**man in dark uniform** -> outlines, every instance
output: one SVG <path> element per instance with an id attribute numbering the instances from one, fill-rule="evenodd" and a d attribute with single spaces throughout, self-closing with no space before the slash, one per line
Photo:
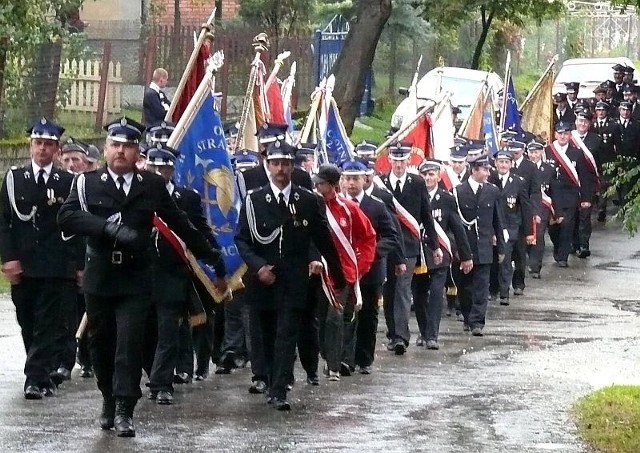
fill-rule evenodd
<path id="1" fill-rule="evenodd" d="M 56 222 L 57 213 L 70 190 L 73 179 L 72 174 L 55 168 L 53 161 L 59 150 L 59 140 L 65 129 L 43 117 L 29 129 L 31 161 L 26 166 L 10 168 L 3 182 L 0 197 L 0 255 L 2 262 L 2 272 L 11 285 L 11 297 L 15 307 L 17 320 L 20 326 L 26 354 L 24 394 L 26 399 L 38 399 L 55 394 L 56 384 L 62 382 L 55 370 L 61 365 L 62 348 L 66 345 L 69 335 L 73 335 L 68 321 L 75 310 L 76 292 L 76 281 L 80 279 L 83 265 L 75 239 L 64 241 Z"/>
<path id="2" fill-rule="evenodd" d="M 471 331 L 474 336 L 483 336 L 486 312 L 488 304 L 490 277 L 490 270 L 494 257 L 494 246 L 497 246 L 498 262 L 502 262 L 504 258 L 505 242 L 508 238 L 504 226 L 504 216 L 500 202 L 499 188 L 486 182 L 491 168 L 487 157 L 483 156 L 470 163 L 472 173 L 467 181 L 452 190 L 457 203 L 460 216 L 466 228 L 467 237 L 473 258 L 473 269 L 467 274 L 461 273 L 459 285 L 459 295 L 464 321 L 464 331 Z"/>
<path id="3" fill-rule="evenodd" d="M 604 88 L 606 92 L 603 100 L 608 103 L 610 107 L 609 112 L 609 116 L 616 119 L 619 114 L 618 109 L 620 102 L 624 99 L 621 93 L 618 97 L 617 92 L 616 83 L 610 80 L 606 80 L 608 81 L 602 82 L 600 86 Z"/>
<path id="4" fill-rule="evenodd" d="M 624 74 L 623 81 L 625 83 L 633 84 L 634 82 L 634 74 L 635 70 L 633 67 L 629 66 L 625 66 L 624 70 Z"/>
<path id="5" fill-rule="evenodd" d="M 538 211 L 541 200 L 540 184 L 538 171 L 535 165 L 524 156 L 525 142 L 517 140 L 513 140 L 508 143 L 508 150 L 513 154 L 513 167 L 511 171 L 525 180 L 526 191 L 532 206 L 532 214 Z M 526 225 L 522 224 L 514 250 L 513 259 L 515 264 L 513 274 L 512 284 L 514 291 L 514 295 L 523 295 L 525 286 L 525 276 L 527 268 L 527 248 L 526 235 L 524 231 Z M 533 219 L 529 219 L 529 225 L 532 226 Z"/>
<path id="6" fill-rule="evenodd" d="M 157 321 L 155 353 L 149 379 L 150 399 L 155 399 L 157 404 L 168 405 L 173 403 L 173 392 L 174 370 L 178 362 L 178 338 L 181 318 L 187 323 L 185 315 L 189 308 L 189 299 L 198 297 L 194 290 L 191 274 L 186 264 L 168 240 L 160 231 L 155 230 L 152 248 L 152 266 L 153 290 L 152 297 Z M 178 207 L 187 214 L 190 222 L 206 237 L 213 248 L 219 248 L 214 238 L 203 211 L 200 195 L 195 191 L 176 186 L 172 180 L 175 169 L 175 162 L 179 153 L 165 144 L 158 143 L 147 150 L 147 170 L 162 176 L 165 182 L 167 190 Z M 216 273 L 224 272 L 224 266 L 216 269 Z"/>
<path id="7" fill-rule="evenodd" d="M 550 221 L 554 219 L 553 210 L 553 205 L 549 193 L 549 189 L 551 178 L 556 176 L 556 169 L 549 163 L 543 161 L 544 148 L 544 144 L 532 140 L 527 146 L 528 154 L 530 160 L 535 166 L 538 176 L 537 180 L 540 184 L 541 202 L 534 208 L 536 227 L 536 240 L 529 250 L 529 271 L 532 278 L 536 279 L 540 279 L 540 275 L 545 247 L 545 235 Z"/>
<path id="8" fill-rule="evenodd" d="M 269 401 L 277 410 L 291 410 L 287 398 L 287 390 L 293 371 L 296 344 L 300 328 L 305 328 L 302 318 L 305 305 L 309 279 L 310 249 L 311 241 L 328 263 L 328 271 L 336 289 L 342 290 L 346 284 L 336 249 L 331 236 L 321 199 L 307 189 L 292 183 L 293 163 L 295 148 L 277 139 L 267 150 L 266 167 L 270 175 L 269 182 L 264 186 L 247 194 L 241 211 L 236 242 L 239 251 L 248 268 L 247 277 L 247 300 L 256 314 L 256 320 L 260 323 L 262 338 L 261 348 L 264 354 L 269 390 Z"/>
<path id="9" fill-rule="evenodd" d="M 427 349 L 432 350 L 439 349 L 438 339 L 444 294 L 449 269 L 452 265 L 452 257 L 456 256 L 456 265 L 462 273 L 469 273 L 473 267 L 473 262 L 470 248 L 464 227 L 459 216 L 455 199 L 449 192 L 439 187 L 441 164 L 436 161 L 425 161 L 419 166 L 419 171 L 425 181 L 430 201 L 432 216 L 437 225 L 438 240 L 443 250 L 443 261 L 437 265 L 429 255 L 426 256 L 428 270 L 427 274 L 416 274 L 413 278 L 413 301 L 421 338 L 425 343 Z M 451 242 L 451 238 L 455 238 L 455 246 Z"/>
<path id="10" fill-rule="evenodd" d="M 396 355 L 403 355 L 408 347 L 410 339 L 409 320 L 412 294 L 411 287 L 411 280 L 417 264 L 425 266 L 424 255 L 431 253 L 436 264 L 442 263 L 443 253 L 439 246 L 429 203 L 428 195 L 425 184 L 421 177 L 411 174 L 407 170 L 407 164 L 412 148 L 399 143 L 389 148 L 389 156 L 392 166 L 391 173 L 383 178 L 383 182 L 387 188 L 393 195 L 398 204 L 398 214 L 401 219 L 401 231 L 404 247 L 407 272 L 398 276 L 393 269 L 387 269 L 387 282 L 384 289 L 384 298 L 385 316 L 389 318 L 392 312 L 393 326 L 387 326 L 392 348 Z M 423 225 L 429 250 L 423 251 L 419 224 Z"/>
<path id="11" fill-rule="evenodd" d="M 615 92 L 614 97 L 619 101 L 623 100 L 623 89 L 625 73 L 626 66 L 621 64 L 617 64 L 612 67 L 614 72 L 613 75 L 613 80 L 615 84 Z"/>
<path id="12" fill-rule="evenodd" d="M 571 131 L 574 124 L 560 122 L 555 125 L 555 141 L 546 148 L 546 161 L 552 161 L 556 169 L 556 173 L 550 183 L 550 191 L 557 222 L 549 226 L 549 234 L 554 246 L 554 258 L 559 267 L 568 268 L 568 257 L 570 253 L 576 213 L 578 208 L 589 208 L 593 197 L 593 186 L 592 176 L 586 166 L 584 153 L 570 143 Z"/>
<path id="13" fill-rule="evenodd" d="M 145 91 L 143 101 L 143 114 L 145 124 L 149 127 L 161 122 L 165 119 L 166 114 L 170 107 L 171 102 L 162 90 L 166 87 L 168 80 L 168 72 L 162 68 L 156 68 L 153 73 L 151 82 L 149 86 Z"/>
<path id="14" fill-rule="evenodd" d="M 623 89 L 624 101 L 631 102 L 631 119 L 637 122 L 640 118 L 640 105 L 638 102 L 638 86 L 632 83 L 626 83 L 623 85 Z"/>
<path id="15" fill-rule="evenodd" d="M 576 214 L 576 224 L 574 230 L 573 243 L 573 247 L 576 253 L 579 258 L 587 258 L 591 253 L 589 249 L 589 243 L 592 231 L 591 218 L 593 204 L 596 203 L 600 188 L 599 180 L 600 170 L 594 157 L 602 154 L 601 148 L 603 144 L 602 138 L 594 132 L 590 132 L 591 124 L 591 116 L 585 112 L 577 112 L 577 118 L 575 124 L 576 128 L 574 134 L 573 140 L 583 152 L 586 158 L 587 168 L 592 174 L 592 179 L 594 182 L 594 198 L 591 205 L 587 208 L 579 208 Z"/>
<path id="16" fill-rule="evenodd" d="M 567 99 L 567 95 L 564 93 L 556 93 L 553 97 L 553 101 L 556 106 L 555 110 L 554 123 L 561 122 L 573 123 L 575 120 L 575 115 L 572 109 L 568 107 Z"/>
<path id="17" fill-rule="evenodd" d="M 495 160 L 496 174 L 489 177 L 488 181 L 498 187 L 504 216 L 504 226 L 508 233 L 508 238 L 505 242 L 504 259 L 497 267 L 493 264 L 499 280 L 499 289 L 500 305 L 509 305 L 509 291 L 513 278 L 512 255 L 516 246 L 521 240 L 523 235 L 526 246 L 532 244 L 534 240 L 532 224 L 533 220 L 533 210 L 529 195 L 528 182 L 518 175 L 511 172 L 513 164 L 513 155 L 509 148 L 503 148 L 496 153 Z M 520 148 L 520 141 L 515 147 Z M 523 251 L 525 258 L 526 263 L 526 251 Z"/>
<path id="18" fill-rule="evenodd" d="M 575 108 L 578 102 L 578 94 L 580 86 L 580 82 L 569 82 L 565 83 L 567 98 L 567 105 L 570 110 L 575 111 Z"/>
<path id="19" fill-rule="evenodd" d="M 212 249 L 204 236 L 190 223 L 186 214 L 178 209 L 168 192 L 161 176 L 136 169 L 143 126 L 127 118 L 123 118 L 105 126 L 108 135 L 105 147 L 106 167 L 95 172 L 86 173 L 78 176 L 69 196 L 58 213 L 58 221 L 63 233 L 88 236 L 83 287 L 85 291 L 91 353 L 99 388 L 103 396 L 103 408 L 99 423 L 102 429 L 115 428 L 119 437 L 134 437 L 133 413 L 137 400 L 141 397 L 140 384 L 143 362 L 143 342 L 141 336 L 148 318 L 151 302 L 151 281 L 149 277 L 151 234 L 155 214 L 184 241 L 196 258 L 203 259 L 212 266 L 222 266 L 222 259 L 219 251 Z M 226 292 L 226 281 L 219 276 L 213 284 L 222 292 Z"/>
<path id="20" fill-rule="evenodd" d="M 632 104 L 627 101 L 621 101 L 619 109 L 619 117 L 615 123 L 614 130 L 614 137 L 615 153 L 617 157 L 623 156 L 630 157 L 638 157 L 638 151 L 640 148 L 640 123 L 634 121 L 631 117 Z"/>
<path id="21" fill-rule="evenodd" d="M 363 161 L 345 161 L 342 167 L 342 176 L 344 180 L 345 195 L 359 204 L 360 208 L 370 221 L 376 232 L 376 258 L 370 269 L 360 280 L 360 286 L 362 297 L 362 307 L 358 314 L 355 351 L 355 363 L 361 374 L 370 374 L 374 358 L 378 320 L 378 302 L 385 278 L 387 257 L 400 248 L 401 240 L 399 231 L 396 227 L 391 214 L 386 207 L 384 202 L 374 195 L 368 195 L 365 191 L 365 182 L 367 166 Z"/>
<path id="22" fill-rule="evenodd" d="M 598 215 L 597 220 L 600 222 L 606 222 L 606 211 L 608 199 L 603 195 L 611 184 L 603 171 L 605 164 L 615 161 L 615 145 L 614 141 L 615 121 L 608 117 L 609 105 L 603 101 L 596 102 L 595 110 L 596 116 L 592 123 L 590 131 L 599 135 L 602 139 L 602 143 L 598 151 L 594 156 L 601 179 L 601 194 L 598 200 Z"/>

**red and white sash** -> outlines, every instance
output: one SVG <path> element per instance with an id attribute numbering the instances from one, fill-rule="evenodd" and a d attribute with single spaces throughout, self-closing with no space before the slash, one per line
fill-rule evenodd
<path id="1" fill-rule="evenodd" d="M 440 173 L 442 182 L 447 190 L 450 191 L 461 183 L 461 182 L 457 175 L 450 166 L 446 165 L 442 165 Z"/>
<path id="2" fill-rule="evenodd" d="M 451 245 L 449 238 L 446 233 L 442 227 L 436 219 L 434 219 L 434 226 L 438 237 L 438 241 L 441 247 L 449 253 L 450 257 L 454 257 L 453 256 Z"/>
<path id="3" fill-rule="evenodd" d="M 586 158 L 593 170 L 596 175 L 599 176 L 599 173 L 597 167 L 596 162 L 593 155 L 587 147 L 584 142 L 580 137 L 577 131 L 573 130 L 571 133 L 572 140 L 576 147 L 580 149 L 584 152 Z"/>
<path id="4" fill-rule="evenodd" d="M 545 190 L 541 190 L 542 200 L 542 205 L 543 205 L 549 209 L 553 217 L 555 217 L 555 212 L 553 206 L 551 197 L 547 194 Z"/>
<path id="5" fill-rule="evenodd" d="M 557 163 L 560 165 L 571 180 L 577 187 L 580 187 L 580 182 L 579 177 L 576 170 L 574 166 L 570 160 L 565 153 L 561 152 L 558 147 L 558 142 L 554 141 L 549 147 L 552 152 Z"/>
<path id="6" fill-rule="evenodd" d="M 356 280 L 354 286 L 356 301 L 356 309 L 360 309 L 362 306 L 362 297 L 359 284 L 360 275 L 358 269 L 358 262 L 356 253 L 352 245 L 350 240 L 352 236 L 352 222 L 351 213 L 345 203 L 339 197 L 335 197 L 337 202 L 346 213 L 349 223 L 349 238 L 347 238 L 335 217 L 327 205 L 326 212 L 329 225 L 336 238 L 338 239 L 338 243 L 349 258 L 351 260 L 356 271 Z"/>

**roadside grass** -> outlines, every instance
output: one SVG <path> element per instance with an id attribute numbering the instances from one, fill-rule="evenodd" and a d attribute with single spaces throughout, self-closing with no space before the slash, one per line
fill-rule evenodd
<path id="1" fill-rule="evenodd" d="M 635 453 L 640 452 L 640 386 L 612 386 L 597 391 L 579 400 L 573 407 L 573 411 L 579 431 L 584 440 L 590 444 L 596 451 L 604 453 Z"/>
<path id="2" fill-rule="evenodd" d="M 353 144 L 356 145 L 364 141 L 376 144 L 380 144 L 384 141 L 390 126 L 391 117 L 394 111 L 396 106 L 389 103 L 385 103 L 381 102 L 371 115 L 358 118 L 355 124 L 350 137 Z"/>

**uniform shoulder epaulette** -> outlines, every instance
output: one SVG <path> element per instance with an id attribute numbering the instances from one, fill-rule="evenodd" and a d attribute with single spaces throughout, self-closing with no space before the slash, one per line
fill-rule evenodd
<path id="1" fill-rule="evenodd" d="M 15 165 L 14 165 L 10 167 L 10 170 L 18 170 L 19 167 Z"/>
<path id="2" fill-rule="evenodd" d="M 302 191 L 313 195 L 315 195 L 315 192 L 312 191 L 305 187 L 300 186 L 296 186 Z"/>
<path id="3" fill-rule="evenodd" d="M 485 184 L 489 186 L 493 187 L 497 189 L 498 187 L 494 184 L 490 182 L 487 181 Z"/>
<path id="4" fill-rule="evenodd" d="M 376 201 L 381 203 L 384 204 L 384 201 L 376 196 L 372 194 L 371 196 L 370 194 L 370 198 L 371 198 Z"/>

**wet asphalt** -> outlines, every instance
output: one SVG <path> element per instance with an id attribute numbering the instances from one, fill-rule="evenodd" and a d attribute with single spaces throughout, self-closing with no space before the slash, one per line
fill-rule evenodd
<path id="1" fill-rule="evenodd" d="M 75 369 L 72 380 L 63 384 L 55 398 L 27 402 L 22 395 L 24 354 L 11 302 L 5 297 L 0 300 L 0 451 L 26 451 L 39 452 L 218 451 L 231 452 L 252 451 L 517 452 L 588 452 L 577 437 L 569 407 L 579 397 L 595 389 L 615 383 L 640 383 L 638 348 L 640 344 L 640 301 L 637 278 L 640 267 L 640 238 L 630 238 L 614 226 L 596 225 L 592 240 L 593 255 L 585 261 L 572 256 L 569 269 L 559 269 L 547 260 L 540 280 L 528 279 L 524 297 L 512 297 L 509 308 L 491 302 L 484 338 L 470 337 L 455 318 L 442 318 L 440 351 L 428 351 L 411 345 L 404 357 L 395 356 L 384 348 L 384 323 L 382 315 L 374 374 L 343 377 L 340 383 L 323 380 L 318 388 L 306 385 L 301 368 L 296 368 L 298 382 L 290 396 L 294 410 L 283 414 L 266 405 L 262 397 L 247 393 L 251 374 L 247 368 L 226 376 L 213 375 L 206 381 L 177 387 L 174 406 L 158 406 L 143 398 L 136 409 L 137 438 L 121 439 L 98 428 L 96 419 L 102 402 L 93 379 L 80 379 Z"/>

